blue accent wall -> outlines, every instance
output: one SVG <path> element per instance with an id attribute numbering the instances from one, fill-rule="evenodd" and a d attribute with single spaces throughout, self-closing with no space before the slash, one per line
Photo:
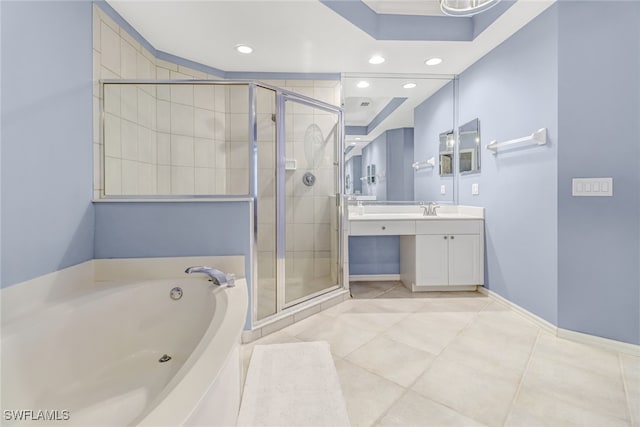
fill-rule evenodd
<path id="1" fill-rule="evenodd" d="M 387 201 L 408 201 L 413 200 L 414 186 L 414 170 L 412 166 L 414 154 L 414 137 L 413 128 L 401 128 L 386 131 L 387 137 L 387 164 L 386 168 L 387 172 L 386 176 L 387 196 Z"/>
<path id="2" fill-rule="evenodd" d="M 393 274 L 399 274 L 400 268 L 400 257 L 399 253 L 400 241 L 399 236 L 352 236 L 348 238 L 349 254 L 349 275 L 370 275 Z"/>
<path id="3" fill-rule="evenodd" d="M 379 136 L 368 144 L 362 150 L 362 170 L 363 176 L 367 176 L 368 172 L 367 166 L 371 165 L 375 166 L 376 175 L 383 175 L 387 173 L 387 133 L 385 132 Z M 371 195 L 376 196 L 376 200 L 387 200 L 387 192 L 386 183 L 380 177 L 376 177 L 375 183 L 369 183 L 363 180 L 362 187 L 362 193 L 365 195 Z"/>
<path id="4" fill-rule="evenodd" d="M 83 1 L 36 2 L 32 1 L 2 1 L 1 30 L 2 155 L 1 204 L 2 288 L 17 283 L 92 259 L 93 252 L 94 214 L 92 204 L 93 151 L 92 142 L 92 3 Z"/>
<path id="5" fill-rule="evenodd" d="M 485 286 L 518 305 L 552 323 L 557 325 L 558 257 L 557 238 L 557 197 L 558 103 L 558 25 L 557 8 L 552 6 L 514 35 L 466 70 L 459 78 L 459 123 L 465 123 L 475 118 L 480 118 L 481 138 L 481 173 L 459 176 L 458 187 L 460 204 L 485 207 L 485 235 L 486 253 Z M 521 148 L 494 155 L 484 147 L 493 140 L 504 141 L 529 135 L 540 128 L 548 128 L 549 144 L 540 147 L 523 144 Z M 471 185 L 478 182 L 480 192 L 478 196 L 471 195 Z"/>
<path id="6" fill-rule="evenodd" d="M 559 6 L 559 71 L 558 220 L 559 310 L 558 327 L 632 343 L 640 344 L 640 2 L 603 2 L 561 2 Z M 571 179 L 578 177 L 613 177 L 613 197 L 571 197 Z"/>
<path id="7" fill-rule="evenodd" d="M 245 256 L 245 275 L 249 289 L 251 289 L 250 258 L 249 260 L 251 238 L 250 221 L 251 210 L 249 202 L 97 202 L 95 206 L 95 258 L 179 257 L 184 256 L 212 256 L 241 255 Z M 247 321 L 249 327 L 251 314 L 249 309 Z"/>
<path id="8" fill-rule="evenodd" d="M 446 202 L 451 203 L 454 199 L 454 177 L 439 177 L 439 134 L 453 129 L 455 108 L 454 97 L 454 86 L 452 80 L 424 102 L 417 106 L 414 111 L 414 160 L 422 162 L 434 157 L 436 161 L 436 167 L 425 167 L 414 173 L 414 200 L 427 202 L 432 201 Z M 445 194 L 441 195 L 440 188 L 441 184 L 445 186 Z"/>

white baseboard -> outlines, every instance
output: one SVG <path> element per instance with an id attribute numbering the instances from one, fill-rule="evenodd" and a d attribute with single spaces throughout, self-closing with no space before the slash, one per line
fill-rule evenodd
<path id="1" fill-rule="evenodd" d="M 368 281 L 400 281 L 400 274 L 381 274 L 379 275 L 349 275 L 349 282 Z"/>
<path id="2" fill-rule="evenodd" d="M 498 302 L 507 306 L 519 314 L 525 317 L 547 332 L 557 335 L 557 327 L 551 323 L 534 314 L 510 301 L 485 287 L 479 286 L 478 291 L 483 294 L 488 296 Z"/>
<path id="3" fill-rule="evenodd" d="M 632 344 L 588 334 L 572 331 L 558 327 L 534 314 L 488 289 L 484 287 L 478 287 L 478 292 L 488 296 L 494 300 L 510 308 L 534 323 L 538 326 L 558 337 L 572 341 L 599 347 L 635 356 L 640 356 L 640 345 Z"/>
<path id="4" fill-rule="evenodd" d="M 560 328 L 558 328 L 558 337 L 581 343 L 600 347 L 638 357 L 640 356 L 640 345 L 636 345 L 619 341 L 587 334 Z"/>

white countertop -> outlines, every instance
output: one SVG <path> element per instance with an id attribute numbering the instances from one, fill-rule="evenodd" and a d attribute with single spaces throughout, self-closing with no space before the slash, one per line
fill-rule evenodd
<path id="1" fill-rule="evenodd" d="M 349 206 L 348 211 L 348 221 L 355 221 L 394 220 L 425 220 L 429 221 L 440 220 L 455 220 L 484 219 L 484 208 L 480 207 L 457 205 L 441 205 L 437 210 L 437 215 L 424 216 L 424 208 L 418 205 L 365 205 L 363 206 Z"/>

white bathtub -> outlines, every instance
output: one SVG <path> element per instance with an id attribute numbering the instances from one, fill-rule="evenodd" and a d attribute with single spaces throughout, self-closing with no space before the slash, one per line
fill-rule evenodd
<path id="1" fill-rule="evenodd" d="M 239 404 L 241 375 L 239 344 L 247 307 L 247 287 L 244 279 L 237 279 L 235 287 L 215 287 L 202 276 L 129 282 L 125 281 L 96 283 L 90 292 L 71 293 L 64 299 L 43 305 L 33 314 L 24 313 L 2 325 L 2 393 L 3 425 L 23 424 L 14 420 L 18 414 L 5 411 L 33 410 L 33 414 L 26 414 L 27 419 L 37 417 L 39 411 L 50 411 L 43 416 L 68 417 L 68 421 L 57 421 L 58 425 L 98 426 L 123 426 L 234 425 Z M 177 301 L 170 298 L 170 290 L 177 286 L 183 289 L 183 297 Z M 162 363 L 158 360 L 166 353 L 172 360 Z M 46 425 L 39 421 L 33 421 L 33 425 Z"/>

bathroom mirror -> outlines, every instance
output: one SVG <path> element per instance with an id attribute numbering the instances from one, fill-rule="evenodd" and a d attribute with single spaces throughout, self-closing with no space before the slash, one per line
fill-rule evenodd
<path id="1" fill-rule="evenodd" d="M 447 176 L 440 177 L 438 155 L 439 146 L 438 135 L 445 129 L 453 129 L 455 125 L 454 81 L 451 75 L 360 73 L 343 73 L 342 78 L 343 102 L 345 125 L 345 176 L 350 175 L 349 188 L 345 188 L 345 194 L 358 195 L 361 199 L 395 203 L 423 201 L 453 202 L 456 174 L 454 169 L 457 165 L 453 157 L 454 149 L 450 150 Z M 414 163 L 420 163 L 420 167 L 414 168 Z"/>
<path id="2" fill-rule="evenodd" d="M 480 126 L 479 119 L 476 118 L 464 124 L 459 127 L 459 172 L 462 174 L 466 174 L 475 173 L 480 171 Z"/>
<path id="3" fill-rule="evenodd" d="M 439 134 L 439 172 L 440 176 L 452 176 L 454 168 L 454 153 L 455 139 L 453 129 Z"/>

